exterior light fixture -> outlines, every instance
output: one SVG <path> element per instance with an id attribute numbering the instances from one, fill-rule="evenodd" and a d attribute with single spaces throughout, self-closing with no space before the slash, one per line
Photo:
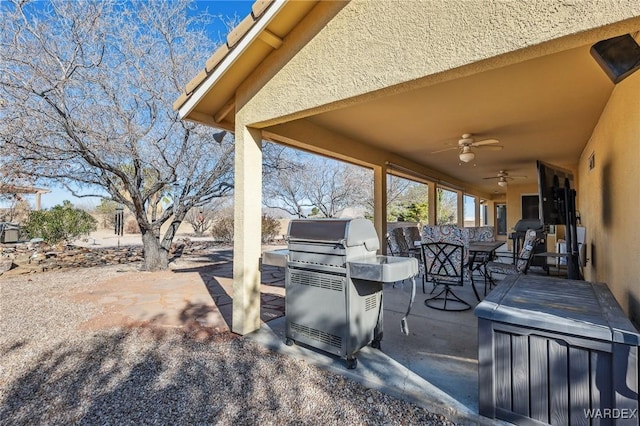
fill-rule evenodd
<path id="1" fill-rule="evenodd" d="M 471 147 L 467 146 L 462 147 L 462 151 L 459 155 L 459 159 L 464 162 L 467 163 L 475 159 L 475 154 L 472 150 L 471 152 Z"/>
<path id="2" fill-rule="evenodd" d="M 220 144 L 223 140 L 227 133 L 226 131 L 223 131 L 213 134 L 213 138 L 216 142 Z"/>
<path id="3" fill-rule="evenodd" d="M 640 68 L 640 47 L 633 37 L 629 34 L 624 35 L 601 41 L 595 44 L 591 47 L 590 52 L 593 57 L 613 83 L 616 84 Z"/>
<path id="4" fill-rule="evenodd" d="M 506 187 L 508 183 L 505 177 L 500 177 L 497 183 L 500 187 Z"/>

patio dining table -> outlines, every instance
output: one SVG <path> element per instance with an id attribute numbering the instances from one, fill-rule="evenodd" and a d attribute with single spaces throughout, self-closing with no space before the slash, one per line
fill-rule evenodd
<path id="1" fill-rule="evenodd" d="M 487 283 L 487 273 L 485 267 L 488 262 L 495 257 L 495 251 L 505 243 L 502 241 L 474 241 L 469 243 L 468 249 L 469 251 L 469 260 L 468 265 L 470 272 L 472 287 L 479 302 L 481 300 L 477 291 L 473 278 L 473 271 L 479 271 L 484 276 L 485 288 L 484 292 L 486 297 Z"/>

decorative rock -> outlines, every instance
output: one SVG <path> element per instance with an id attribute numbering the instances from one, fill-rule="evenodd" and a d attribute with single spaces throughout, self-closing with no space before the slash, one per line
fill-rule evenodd
<path id="1" fill-rule="evenodd" d="M 5 272 L 10 270 L 17 265 L 15 265 L 11 259 L 0 259 L 0 275 L 1 275 Z"/>
<path id="2" fill-rule="evenodd" d="M 19 274 L 39 272 L 46 270 L 60 269 L 74 267 L 86 267 L 110 264 L 118 264 L 136 262 L 143 259 L 143 251 L 141 247 L 124 247 L 117 249 L 93 249 L 68 245 L 50 246 L 43 242 L 34 243 L 29 241 L 28 243 L 6 244 L 0 244 L 0 261 L 7 264 L 13 265 L 6 271 L 11 270 L 10 274 Z"/>

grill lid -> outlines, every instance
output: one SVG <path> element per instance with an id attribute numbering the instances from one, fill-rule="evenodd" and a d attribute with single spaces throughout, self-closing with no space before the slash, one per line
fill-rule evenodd
<path id="1" fill-rule="evenodd" d="M 309 219 L 291 220 L 288 232 L 290 241 L 310 241 L 336 243 L 340 243 L 347 247 L 363 245 L 370 251 L 374 251 L 379 249 L 379 242 L 378 237 L 372 222 L 366 219 L 360 218 L 355 219 Z"/>

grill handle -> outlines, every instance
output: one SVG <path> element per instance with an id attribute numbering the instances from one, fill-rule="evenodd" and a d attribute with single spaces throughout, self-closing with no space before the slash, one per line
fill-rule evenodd
<path id="1" fill-rule="evenodd" d="M 409 315 L 415 298 L 416 290 L 415 276 L 411 276 L 412 284 L 412 290 L 408 308 L 406 313 L 405 315 L 401 320 L 401 332 L 406 335 L 408 336 L 409 334 L 409 330 L 407 318 Z"/>
<path id="2" fill-rule="evenodd" d="M 315 243 L 329 244 L 338 245 L 345 247 L 346 245 L 346 239 L 342 239 L 338 241 L 334 240 L 320 240 L 316 239 L 312 240 L 304 239 L 300 239 L 289 237 L 287 242 L 293 242 L 306 243 L 310 242 Z"/>

